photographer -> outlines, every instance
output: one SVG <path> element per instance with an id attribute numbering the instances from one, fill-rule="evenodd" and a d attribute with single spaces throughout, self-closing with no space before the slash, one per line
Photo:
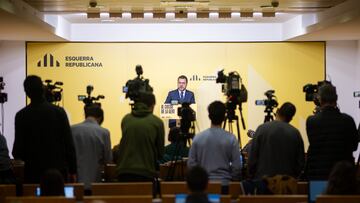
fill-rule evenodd
<path id="1" fill-rule="evenodd" d="M 165 149 L 164 156 L 161 162 L 164 163 L 170 161 L 174 158 L 176 159 L 174 160 L 180 160 L 184 157 L 188 157 L 189 149 L 186 145 L 186 139 L 183 134 L 182 136 L 180 128 L 176 127 L 172 127 L 174 128 L 171 128 L 169 133 L 168 136 L 168 140 L 170 143 L 169 145 L 165 146 Z M 176 156 L 178 157 L 173 157 Z"/>
<path id="2" fill-rule="evenodd" d="M 162 159 L 164 150 L 164 126 L 162 120 L 153 114 L 153 110 L 155 105 L 155 96 L 151 93 L 140 93 L 139 99 L 135 103 L 132 109 L 131 113 L 127 114 L 122 120 L 121 124 L 122 136 L 119 147 L 117 165 L 118 180 L 122 182 L 135 182 L 152 181 L 157 174 L 157 170 L 158 166 L 157 162 Z"/>
<path id="3" fill-rule="evenodd" d="M 253 138 L 248 160 L 249 174 L 251 178 L 259 179 L 264 176 L 285 175 L 289 175 L 295 178 L 297 178 L 302 170 L 304 165 L 304 146 L 302 138 L 299 131 L 294 127 L 289 124 L 295 114 L 296 110 L 295 106 L 287 101 L 277 111 L 275 121 L 267 122 L 258 127 Z"/>
<path id="4" fill-rule="evenodd" d="M 337 162 L 345 160 L 354 163 L 353 151 L 357 150 L 358 142 L 358 134 L 355 123 L 352 117 L 344 113 L 341 113 L 337 106 L 337 97 L 336 88 L 330 84 L 324 84 L 319 87 L 318 94 L 318 99 L 320 103 L 320 112 L 307 118 L 306 124 L 306 128 L 309 142 L 309 146 L 307 156 L 307 167 L 306 171 L 309 180 L 325 180 L 328 178 L 330 171 Z"/>

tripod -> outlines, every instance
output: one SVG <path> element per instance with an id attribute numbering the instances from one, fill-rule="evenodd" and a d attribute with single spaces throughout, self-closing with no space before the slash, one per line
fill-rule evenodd
<path id="1" fill-rule="evenodd" d="M 264 111 L 266 114 L 264 119 L 264 123 L 269 122 L 274 120 L 274 118 L 272 114 L 274 114 L 273 111 L 273 107 L 271 106 L 266 106 L 265 111 Z"/>
<path id="2" fill-rule="evenodd" d="M 232 125 L 234 120 L 236 121 L 237 135 L 238 140 L 239 142 L 239 146 L 241 150 L 242 148 L 241 139 L 239 125 L 239 117 L 238 117 L 235 112 L 236 106 L 231 105 L 227 105 L 227 109 L 226 116 L 224 121 L 223 128 L 224 129 L 226 128 L 226 124 L 228 121 L 229 131 L 231 133 L 233 133 L 233 125 Z M 240 103 L 239 106 L 239 110 L 242 123 L 243 129 L 246 129 L 245 124 L 242 113 L 242 107 Z"/>
<path id="3" fill-rule="evenodd" d="M 170 164 L 165 180 L 169 181 L 173 181 L 175 176 L 177 162 L 180 160 L 181 162 L 180 164 L 181 170 L 180 178 L 185 176 L 184 171 L 184 165 L 182 162 L 182 150 L 186 148 L 186 143 L 188 143 L 190 147 L 190 139 L 194 137 L 195 131 L 194 121 L 189 123 L 191 124 L 188 129 L 181 128 L 178 138 L 175 143 L 175 149 L 171 157 Z M 182 122 L 183 126 L 187 126 L 188 125 L 184 125 Z"/>

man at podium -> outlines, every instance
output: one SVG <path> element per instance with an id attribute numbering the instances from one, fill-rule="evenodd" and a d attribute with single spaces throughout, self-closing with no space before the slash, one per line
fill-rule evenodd
<path id="1" fill-rule="evenodd" d="M 166 99 L 165 103 L 168 104 L 174 104 L 172 105 L 180 104 L 184 103 L 195 104 L 195 100 L 194 93 L 191 91 L 186 89 L 188 81 L 187 77 L 184 75 L 180 75 L 182 76 L 179 76 L 177 81 L 178 87 L 177 89 L 169 92 Z M 176 125 L 176 121 L 172 119 L 170 120 L 169 121 L 169 128 L 175 127 Z"/>

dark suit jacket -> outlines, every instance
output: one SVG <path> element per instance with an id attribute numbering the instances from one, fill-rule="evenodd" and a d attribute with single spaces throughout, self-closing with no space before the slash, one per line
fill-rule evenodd
<path id="1" fill-rule="evenodd" d="M 165 103 L 172 103 L 170 102 L 174 100 L 178 101 L 179 104 L 186 103 L 194 104 L 195 102 L 195 100 L 194 93 L 188 90 L 185 91 L 185 97 L 181 101 L 178 89 L 174 90 L 169 92 L 167 97 Z"/>
<path id="2" fill-rule="evenodd" d="M 12 153 L 15 159 L 22 159 L 25 163 L 24 174 L 26 183 L 38 183 L 43 172 L 49 169 L 57 169 L 66 177 L 68 173 L 72 174 L 76 174 L 76 157 L 74 145 L 69 123 L 67 116 L 64 110 L 43 100 L 38 102 L 33 102 L 18 112 L 15 118 L 15 139 Z"/>

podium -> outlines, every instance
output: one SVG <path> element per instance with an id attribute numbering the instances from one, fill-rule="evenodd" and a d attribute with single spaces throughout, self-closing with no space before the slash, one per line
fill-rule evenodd
<path id="1" fill-rule="evenodd" d="M 179 127 L 180 125 L 180 119 L 181 119 L 178 115 L 178 110 L 183 106 L 180 104 L 175 104 L 177 105 L 169 104 L 162 104 L 160 107 L 160 118 L 165 119 L 177 120 L 176 121 L 176 126 Z M 195 104 L 190 104 L 190 108 L 195 111 L 195 116 L 197 113 L 197 105 Z"/>

